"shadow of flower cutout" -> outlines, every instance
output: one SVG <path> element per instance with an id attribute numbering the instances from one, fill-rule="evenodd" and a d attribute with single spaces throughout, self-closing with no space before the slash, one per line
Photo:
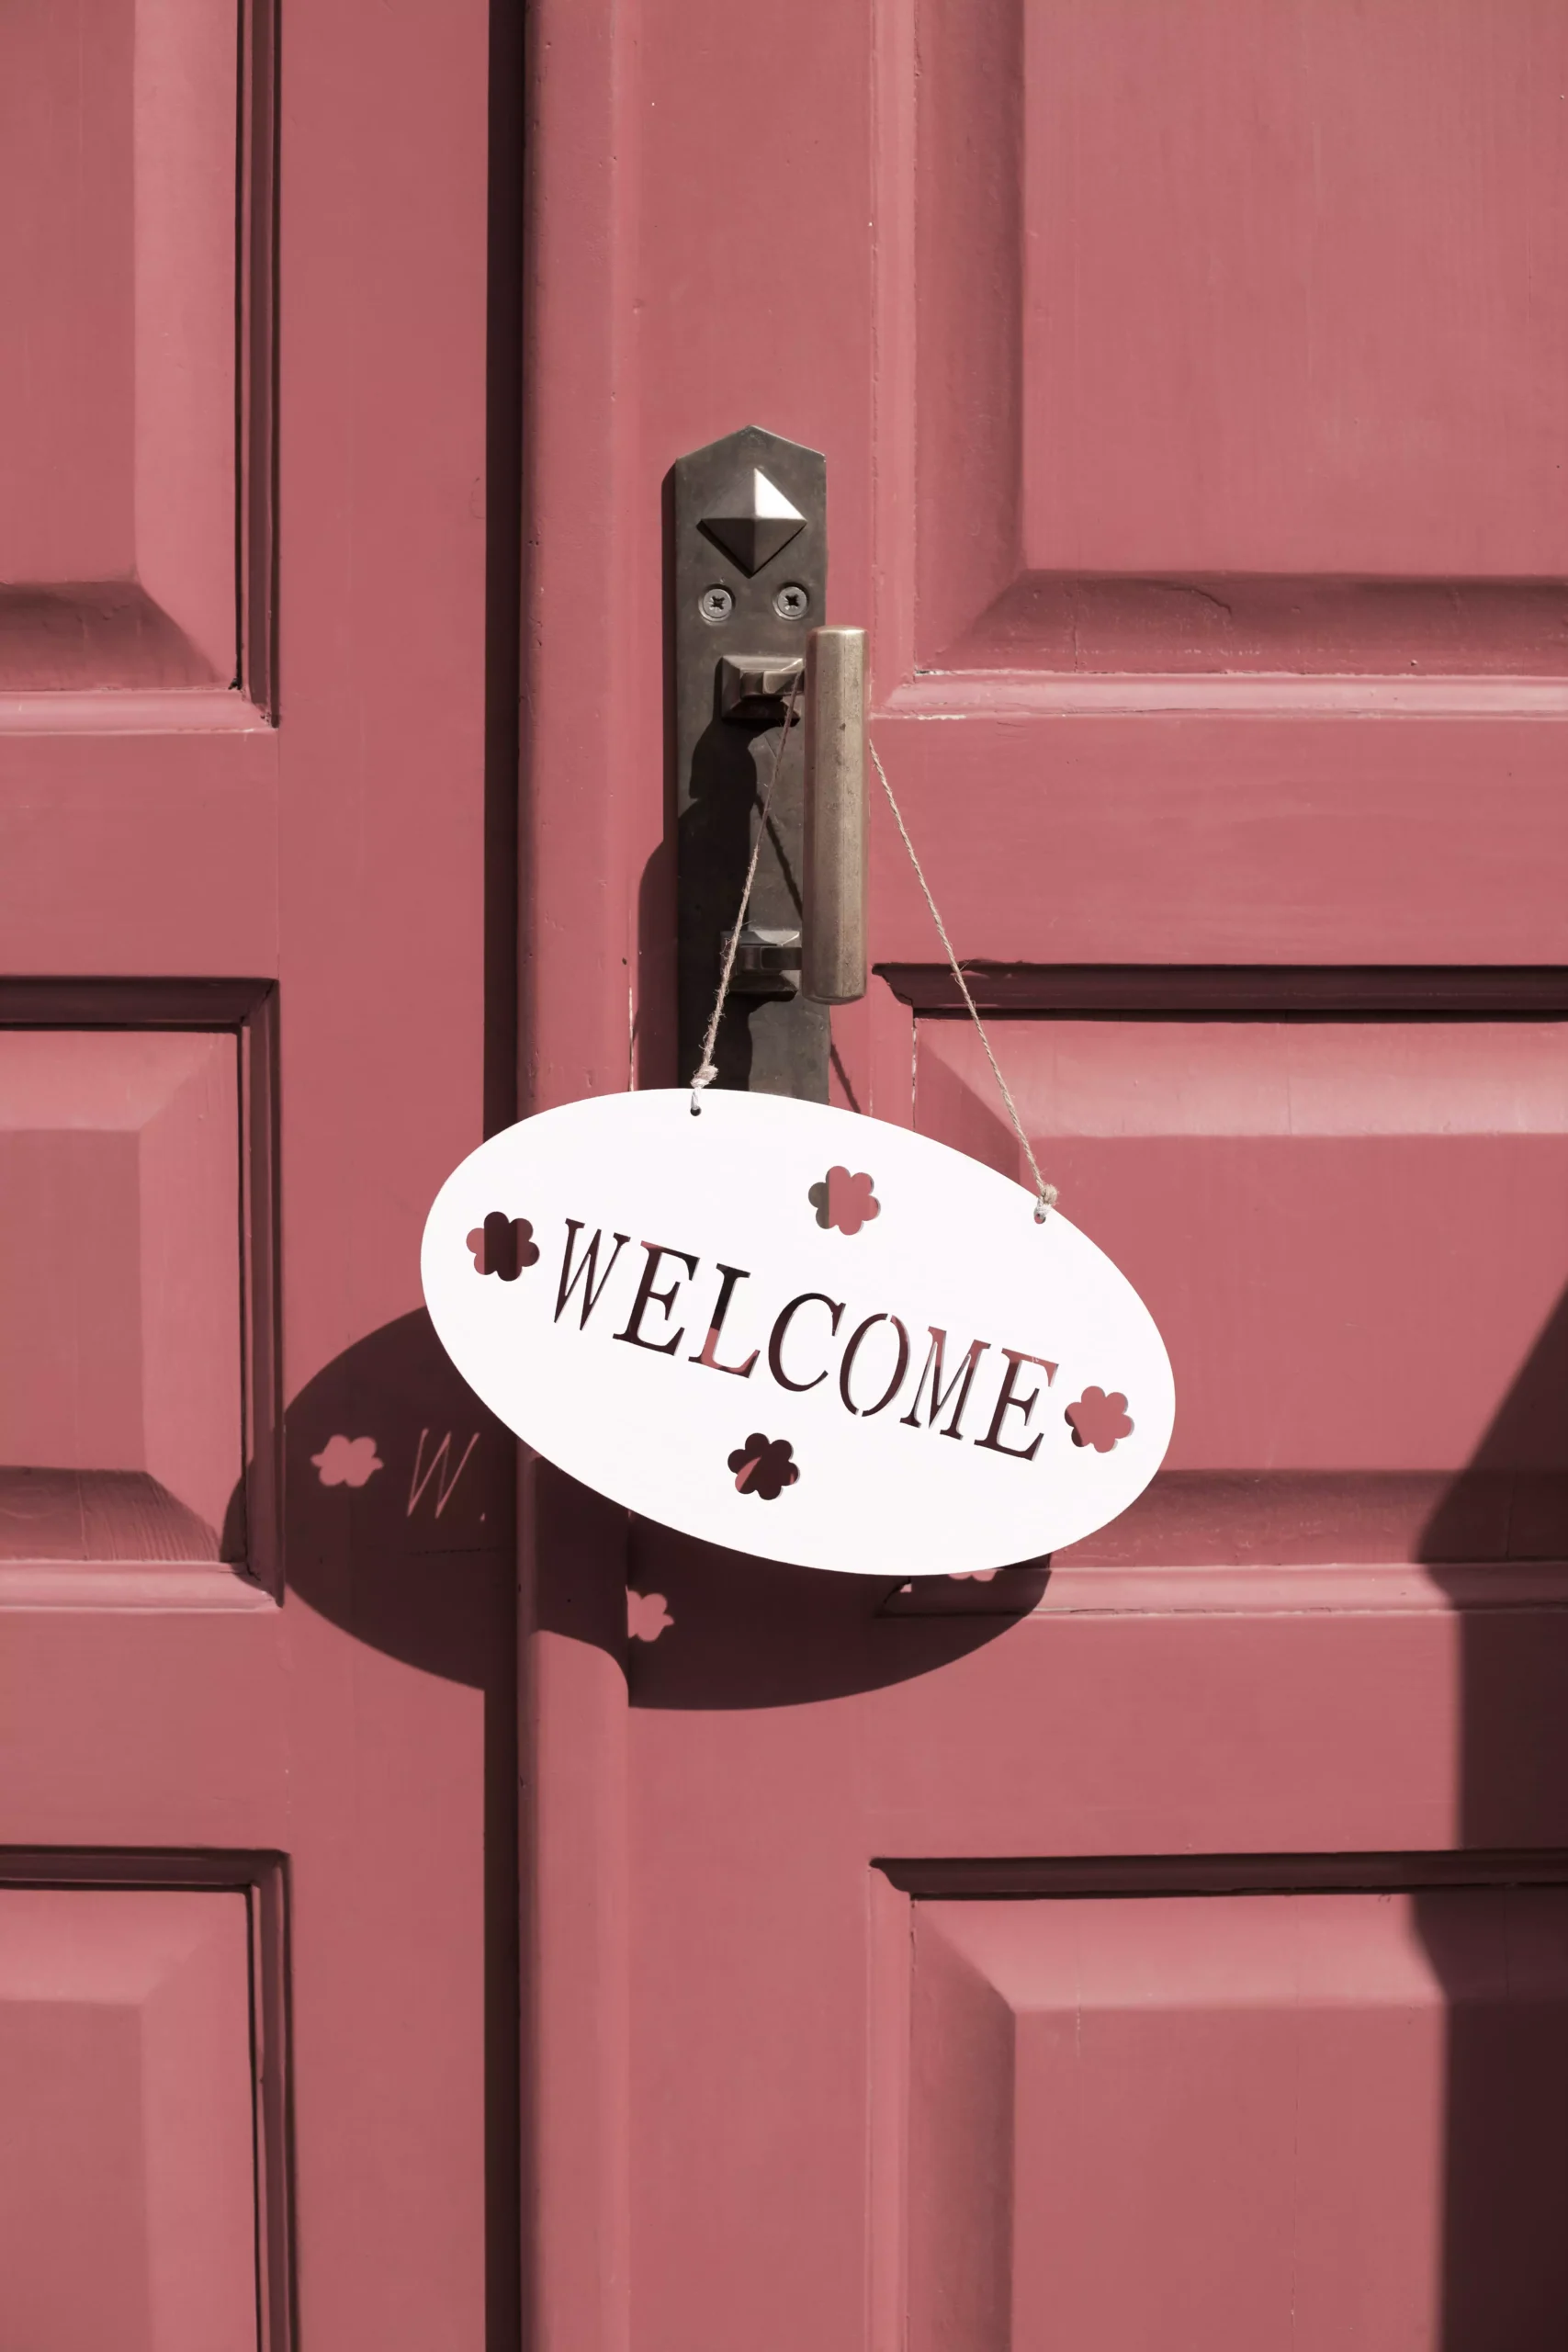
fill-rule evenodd
<path id="1" fill-rule="evenodd" d="M 1065 1417 L 1072 1430 L 1075 1445 L 1090 1446 L 1099 1453 L 1109 1453 L 1119 1441 L 1132 1433 L 1134 1424 L 1126 1413 L 1127 1396 L 1118 1391 L 1108 1394 L 1098 1386 L 1088 1386 L 1079 1399 L 1066 1408 Z"/>
<path id="2" fill-rule="evenodd" d="M 770 1441 L 764 1434 L 754 1432 L 746 1439 L 744 1445 L 728 1454 L 728 1469 L 735 1474 L 735 1485 L 739 1492 L 755 1494 L 764 1500 L 775 1499 L 784 1488 L 795 1483 L 801 1473 L 792 1458 L 792 1442 L 780 1440 Z"/>
<path id="3" fill-rule="evenodd" d="M 506 1282 L 514 1281 L 522 1271 L 536 1264 L 542 1253 L 533 1239 L 533 1226 L 527 1219 L 509 1219 L 501 1212 L 488 1214 L 482 1227 L 471 1230 L 465 1238 L 477 1272 L 483 1275 L 494 1273 Z"/>
<path id="4" fill-rule="evenodd" d="M 881 1204 L 874 1193 L 872 1176 L 867 1173 L 852 1173 L 840 1165 L 829 1168 L 824 1180 L 809 1187 L 807 1199 L 816 1211 L 816 1221 L 823 1229 L 835 1228 L 852 1238 L 863 1225 L 879 1216 Z"/>
<path id="5" fill-rule="evenodd" d="M 674 1623 L 664 1594 L 656 1591 L 643 1593 L 628 1586 L 626 1594 L 628 1638 L 652 1644 Z"/>
<path id="6" fill-rule="evenodd" d="M 355 1489 L 365 1487 L 372 1476 L 385 1466 L 378 1453 L 377 1441 L 372 1437 L 349 1437 L 342 1433 L 331 1435 L 321 1450 L 310 1457 L 322 1487 L 344 1485 Z"/>

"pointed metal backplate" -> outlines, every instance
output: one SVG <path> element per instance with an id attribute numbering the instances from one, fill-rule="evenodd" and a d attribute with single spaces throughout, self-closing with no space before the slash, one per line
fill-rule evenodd
<path id="1" fill-rule="evenodd" d="M 737 486 L 719 501 L 719 511 L 703 515 L 700 529 L 750 578 L 796 539 L 807 519 L 761 466 L 744 468 Z"/>
<path id="2" fill-rule="evenodd" d="M 758 696 L 724 706 L 722 668 L 771 673 L 804 657 L 807 635 L 826 617 L 825 461 L 820 454 L 754 426 L 681 458 L 672 469 L 671 593 L 675 706 L 673 735 L 679 937 L 679 1080 L 695 1068 L 718 977 L 721 943 L 734 924 L 761 803 L 780 742 L 781 699 Z M 829 1067 L 828 1012 L 795 990 L 748 993 L 745 974 L 729 1000 L 715 1050 L 721 1085 L 826 1100 Z M 784 742 L 748 917 L 748 930 L 771 938 L 799 930 L 803 832 L 803 712 Z"/>

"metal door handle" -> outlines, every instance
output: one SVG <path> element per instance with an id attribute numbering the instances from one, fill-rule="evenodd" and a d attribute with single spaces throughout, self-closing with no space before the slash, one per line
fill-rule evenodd
<path id="1" fill-rule="evenodd" d="M 805 839 L 803 891 L 802 989 L 818 1003 L 836 1004 L 857 1001 L 866 994 L 865 714 L 865 632 L 860 628 L 824 627 L 811 630 L 807 641 L 805 680 Z"/>
<path id="2" fill-rule="evenodd" d="M 730 983 L 711 1051 L 721 1085 L 829 1100 L 831 1043 L 828 1007 L 866 993 L 863 632 L 818 627 L 827 602 L 826 471 L 822 455 L 750 425 L 675 461 L 671 479 L 669 568 L 673 687 L 671 736 L 676 815 L 678 1069 L 689 1074 L 704 1051 L 718 981 L 728 961 Z M 732 937 L 748 870 L 753 882 L 739 937 Z"/>

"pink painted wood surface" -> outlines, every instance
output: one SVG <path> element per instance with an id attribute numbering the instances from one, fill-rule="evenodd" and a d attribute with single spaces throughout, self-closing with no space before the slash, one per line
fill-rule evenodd
<path id="1" fill-rule="evenodd" d="M 524 580 L 524 689 L 528 716 L 521 913 L 521 1108 L 532 1109 L 623 1086 L 659 1064 L 672 1028 L 672 865 L 647 791 L 664 797 L 660 762 L 647 748 L 663 726 L 661 669 L 637 592 L 661 567 L 652 473 L 626 435 L 619 397 L 636 356 L 636 319 L 626 303 L 626 274 L 637 248 L 637 50 L 612 9 L 539 0 L 529 31 L 525 511 L 531 518 Z M 528 1758 L 525 1816 L 528 2106 L 525 2236 L 528 2324 L 540 2346 L 626 2352 L 631 2342 L 630 1984 L 627 1849 L 630 1731 L 620 1653 L 625 1639 L 626 1520 L 587 1508 L 585 1530 L 547 1469 L 523 1491 L 522 1690 Z M 627 658 L 602 666 L 559 624 L 570 610 L 593 610 Z M 573 940 L 567 948 L 550 910 L 571 908 Z M 552 1596 L 564 1582 L 574 1603 L 563 1624 Z M 583 775 L 603 779 L 599 791 L 576 789 Z"/>
<path id="2" fill-rule="evenodd" d="M 1398 583 L 1444 583 L 1425 605 L 1440 628 L 1486 582 L 1546 584 L 1564 569 L 1549 386 L 1568 353 L 1561 306 L 1537 299 L 1536 257 L 1562 231 L 1561 28 L 1548 8 L 1519 7 L 1501 25 L 1472 6 L 1315 9 L 1310 21 L 1226 0 L 1152 32 L 1136 7 L 984 0 L 959 17 L 937 8 L 886 13 L 879 26 L 883 113 L 908 125 L 880 143 L 886 193 L 915 212 L 916 237 L 885 251 L 883 352 L 897 362 L 886 401 L 918 451 L 918 625 L 922 660 L 942 665 L 1013 582 L 1080 582 L 1099 605 L 1141 615 L 1144 635 L 1179 641 L 1200 606 L 1212 619 L 1272 583 L 1299 616 L 1276 668 L 1366 666 L 1357 638 L 1400 632 Z M 1054 636 L 1046 612 L 1014 606 L 1012 658 L 1026 666 L 1119 668 L 1088 626 Z M 1312 645 L 1314 608 L 1354 617 L 1329 656 Z"/>
<path id="3" fill-rule="evenodd" d="M 236 662 L 235 412 L 237 16 L 194 0 L 112 0 L 99 8 L 21 2 L 0 29 L 0 200 L 10 226 L 0 264 L 0 333 L 8 344 L 0 424 L 0 682 L 17 689 L 229 684 Z"/>
<path id="4" fill-rule="evenodd" d="M 1260 703 L 1241 680 L 1233 714 L 1226 686 L 1210 685 L 1197 709 L 1145 710 L 1137 684 L 1119 681 L 1105 705 L 1057 715 L 1048 688 L 1010 702 L 1005 684 L 970 679 L 958 698 L 874 720 L 874 732 L 917 845 L 942 842 L 943 916 L 960 956 L 1047 962 L 1552 964 L 1562 955 L 1559 907 L 1568 871 L 1554 785 L 1560 704 L 1536 705 L 1523 681 L 1513 712 L 1472 699 L 1357 711 L 1353 686 L 1345 710 Z M 874 808 L 870 837 L 875 956 L 892 960 L 935 960 L 931 922 L 892 828 Z M 950 828 L 946 812 L 962 802 L 967 821 Z M 1013 852 L 999 863 L 991 845 L 1000 838 Z"/>
<path id="5" fill-rule="evenodd" d="M 35 2352 L 76 2352 L 87 2344 L 115 2342 L 133 2352 L 256 2352 L 257 2302 L 250 1932 L 243 1894 L 0 1887 L 0 2253 L 7 2334 Z"/>
<path id="6" fill-rule="evenodd" d="M 1145 1295 L 1184 1373 L 1175 1439 L 1156 1485 L 1125 1517 L 1074 1550 L 1074 1562 L 1561 1560 L 1568 1549 L 1568 1452 L 1557 1403 L 1563 1375 L 1562 1282 L 1568 1268 L 1568 1030 L 1558 1021 L 1275 1022 L 1255 1020 L 1002 1021 L 996 1042 L 1027 1129 L 1064 1200 Z M 1029 1175 L 969 1023 L 920 1022 L 916 1122 L 1026 1182 Z"/>
<path id="7" fill-rule="evenodd" d="M 280 55 L 278 484 L 278 725 L 229 686 L 234 660 L 235 12 L 141 0 L 83 33 L 81 73 L 107 84 L 107 133 L 73 116 L 79 11 L 19 10 L 16 26 L 60 71 L 4 76 L 1 107 L 33 122 L 60 204 L 7 207 L 0 243 L 15 294 L 6 329 L 64 338 L 46 431 L 9 435 L 0 523 L 51 467 L 50 526 L 77 532 L 69 568 L 35 546 L 20 582 L 125 573 L 133 468 L 155 512 L 159 566 L 138 574 L 201 651 L 200 663 L 101 662 L 90 630 L 67 667 L 6 666 L 0 708 L 0 910 L 7 974 L 97 979 L 124 991 L 94 1050 L 133 1057 L 150 976 L 270 985 L 276 991 L 278 1292 L 259 1303 L 279 1327 L 286 1591 L 281 1606 L 215 1561 L 189 1571 L 138 1560 L 0 1577 L 0 1848 L 283 1855 L 288 1903 L 292 2243 L 274 2237 L 266 2352 L 288 2342 L 291 2298 L 305 2341 L 464 2348 L 513 2340 L 516 2289 L 513 1456 L 421 1342 L 416 1244 L 427 1197 L 484 1129 L 486 559 L 486 514 L 488 12 L 468 3 L 400 14 L 367 43 L 362 11 L 329 0 L 291 22 Z M 211 463 L 204 402 L 222 384 L 226 653 L 198 632 Z M 211 84 L 199 55 L 223 31 L 229 166 L 220 209 L 173 185 L 209 151 Z M 140 219 L 175 243 L 131 252 L 131 101 L 167 110 Z M 177 1166 L 156 1175 L 164 1199 L 200 1190 L 218 1144 L 195 1124 L 168 1132 Z M 222 237 L 222 372 L 177 338 L 200 335 L 212 284 L 203 241 Z M 171 373 L 134 375 L 129 302 L 137 282 Z M 161 1051 L 233 1057 L 233 1035 L 154 1039 Z M 333 1438 L 353 1446 L 362 1483 L 322 1481 Z M 192 1381 L 206 1338 L 176 1300 L 189 1348 L 172 1372 Z M 239 1330 L 199 1413 L 241 1379 Z M 165 1449 L 191 1443 L 198 1408 L 176 1401 Z M 57 478 L 77 429 L 89 444 L 82 477 Z M 245 1215 L 270 1225 L 245 1159 Z M 126 1314 L 115 1307 L 105 1345 L 127 1350 Z M 237 1250 L 241 1203 L 230 1189 L 226 1247 Z M 100 372 L 77 382 L 83 338 Z"/>
<path id="8" fill-rule="evenodd" d="M 237 1042 L 231 1037 L 139 1032 L 0 1030 L 0 1176 L 7 1205 L 0 1254 L 8 1345 L 0 1356 L 0 1556 L 9 1559 L 219 1558 L 226 1510 L 243 1467 L 240 1121 Z"/>
<path id="9" fill-rule="evenodd" d="M 124 577 L 134 560 L 133 405 L 134 331 L 132 189 L 134 168 L 134 0 L 118 0 L 97 18 L 97 39 L 87 42 L 82 11 L 25 6 L 8 12 L 6 32 L 7 217 L 29 227 L 7 239 L 6 312 L 17 360 L 26 352 L 32 365 L 6 368 L 11 408 L 5 469 L 9 583 Z M 94 167 L 81 173 L 75 160 L 83 143 L 92 146 Z"/>
<path id="10" fill-rule="evenodd" d="M 1568 311 L 1524 255 L 1560 240 L 1559 25 L 1548 10 L 1204 7 L 1155 42 L 1134 8 L 649 0 L 637 9 L 543 4 L 534 20 L 526 986 L 529 1102 L 672 1079 L 658 486 L 675 457 L 751 419 L 827 451 L 833 526 L 829 619 L 872 626 L 875 735 L 962 954 L 1002 963 L 1145 967 L 1156 1013 L 1190 966 L 1562 966 L 1567 883 L 1557 408 Z M 1047 1137 L 1184 1329 L 1202 1476 L 1236 1474 L 1134 1561 L 1055 1572 L 1023 1620 L 880 1614 L 886 1591 L 694 1554 L 634 1524 L 625 1554 L 640 1634 L 620 1650 L 616 1544 L 553 1505 L 531 1522 L 531 1800 L 542 1841 L 532 1885 L 536 2336 L 553 2350 L 905 2346 L 915 2317 L 910 1915 L 875 1860 L 1403 1853 L 1568 1845 L 1562 1559 L 1418 1558 L 1433 1500 L 1463 1491 L 1517 1386 L 1553 1369 L 1537 1345 L 1568 1279 L 1556 1199 L 1555 1019 L 1324 1021 L 1303 1122 L 1256 1106 L 1283 1079 L 1284 1023 L 1221 1038 L 1195 1071 L 1184 1125 L 1149 1031 L 1122 1006 L 1073 1032 L 1122 1125 L 1086 1097 L 1055 1124 L 1038 1025 L 1027 1028 L 1021 1081 Z M 1496 2123 L 1451 2022 L 1470 1962 L 1427 1915 L 1394 1971 L 1427 2056 L 1387 2175 L 1391 2233 L 1438 2267 L 1400 2313 L 1413 2343 L 1487 2341 L 1486 2280 L 1540 2276 L 1550 2216 L 1522 2258 L 1465 2165 Z M 957 1046 L 883 984 L 834 1022 L 842 1099 L 907 1121 L 945 1069 L 942 1132 L 989 1139 L 992 1116 Z M 935 967 L 931 924 L 882 810 L 874 813 L 874 958 Z M 1371 1928 L 1333 1945 L 1349 2032 L 1386 2037 L 1388 1939 Z M 1560 2047 L 1556 1992 L 1515 2017 L 1527 2070 Z M 1472 1186 L 1493 1210 L 1473 1256 L 1443 1208 Z M 1013 2340 L 1049 2341 L 1051 2289 L 1035 2273 Z M 1127 2260 L 1159 2278 L 1178 2258 L 1155 2214 Z M 1255 2342 L 1247 2313 L 1152 2342 Z M 1323 1220 L 1360 1273 L 1313 1280 Z M 1558 2178 L 1560 2125 L 1532 2108 L 1541 2180 Z M 1339 1479 L 1332 1525 L 1297 1491 L 1294 1474 Z M 1002 2149 L 977 2227 L 1016 2187 Z M 1195 2061 L 1173 2008 L 1171 2079 Z M 1006 2341 L 931 2320 L 928 2341 Z M 1281 2193 L 1266 2147 L 1248 2194 Z M 1115 2229 L 1114 2183 L 1085 2227 Z"/>
<path id="11" fill-rule="evenodd" d="M 867 1975 L 868 1856 L 1383 1849 L 1562 1835 L 1560 1779 L 1547 1763 L 1562 1657 L 1549 1618 L 1527 1613 L 1469 1626 L 1432 1604 L 1406 1620 L 1337 1611 L 1268 1614 L 1253 1601 L 1182 1619 L 1148 1596 L 1136 1614 L 1028 1623 L 964 1657 L 912 1641 L 895 1657 L 889 1621 L 836 1627 L 839 1683 L 900 1670 L 911 1679 L 865 1694 L 792 1707 L 781 1652 L 806 1649 L 807 1592 L 755 1596 L 719 1625 L 720 1579 L 676 1578 L 665 1561 L 645 1581 L 665 1590 L 673 1626 L 633 1661 L 633 1928 L 634 2278 L 650 2340 L 673 2343 L 695 2306 L 729 2332 L 745 2325 L 772 2346 L 810 2324 L 850 2345 L 862 2341 L 863 2264 L 875 2271 L 915 2225 L 912 2211 L 865 2201 L 867 2077 L 897 1987 Z M 694 1691 L 734 1696 L 746 1637 L 766 1644 L 772 1666 L 752 1682 L 777 1702 L 686 1713 Z M 1475 2107 L 1468 2094 L 1428 2152 L 1434 2177 L 1465 2163 Z M 1460 2212 L 1455 2253 L 1485 2273 L 1490 2224 Z M 681 1629 L 704 1646 L 694 1668 L 681 1673 Z M 1541 2164 L 1557 2163 L 1560 2137 L 1541 2120 Z M 1146 1947 L 1157 1970 L 1165 1946 L 1153 1928 Z M 1222 2220 L 1207 2248 L 1217 2261 L 1226 2242 Z M 883 2093 L 897 2107 L 901 2057 Z M 797 2258 L 803 2231 L 816 2249 L 810 2267 Z M 1543 2225 L 1531 2258 L 1556 2243 Z"/>
<path id="12" fill-rule="evenodd" d="M 1339 0 L 1299 13 L 1220 0 L 1153 20 L 1135 0 L 1046 0 L 1045 6 L 995 10 L 1021 26 L 1022 556 L 1028 570 L 1143 575 L 1183 571 L 1450 581 L 1546 579 L 1563 571 L 1568 514 L 1554 413 L 1568 385 L 1568 311 L 1537 290 L 1568 262 L 1562 198 L 1568 159 L 1562 105 L 1568 28 L 1555 8 L 1529 3 L 1498 16 L 1461 1 L 1397 0 L 1371 13 Z"/>
<path id="13" fill-rule="evenodd" d="M 10 973 L 265 977 L 276 972 L 279 956 L 278 737 L 239 695 L 231 694 L 218 726 L 205 700 L 129 693 L 76 697 L 31 695 L 0 705 L 0 897 L 6 922 Z M 227 877 L 222 893 L 210 886 L 214 870 Z M 128 892 L 125 877 L 134 871 L 139 888 Z"/>
<path id="14" fill-rule="evenodd" d="M 909 2223 L 911 2346 L 1103 2346 L 1103 2352 L 1202 2342 L 1357 2349 L 1443 2339 L 1447 2224 L 1491 2233 L 1489 2278 L 1464 2282 L 1472 2316 L 1517 2343 L 1549 2341 L 1568 2289 L 1568 2261 L 1549 2217 L 1568 2171 L 1551 2112 L 1568 2084 L 1568 1895 L 1562 1891 L 1448 1890 L 1423 1894 L 1303 1894 L 917 1905 L 913 1973 Z M 1445 2109 L 1464 2112 L 1474 2201 L 1467 2216 L 1446 2211 Z"/>

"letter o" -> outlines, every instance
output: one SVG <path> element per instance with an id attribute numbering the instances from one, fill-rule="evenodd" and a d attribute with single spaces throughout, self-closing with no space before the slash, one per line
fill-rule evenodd
<path id="1" fill-rule="evenodd" d="M 878 1312 L 868 1317 L 859 1326 L 847 1343 L 840 1366 L 839 1384 L 843 1403 L 852 1413 L 869 1418 L 884 1409 L 898 1393 L 908 1370 L 910 1350 L 908 1333 L 898 1317 Z M 896 1366 L 891 1381 L 877 1403 L 867 1408 L 856 1408 L 850 1393 L 851 1374 L 862 1342 L 874 1325 L 889 1322 L 897 1334 L 898 1350 Z"/>

